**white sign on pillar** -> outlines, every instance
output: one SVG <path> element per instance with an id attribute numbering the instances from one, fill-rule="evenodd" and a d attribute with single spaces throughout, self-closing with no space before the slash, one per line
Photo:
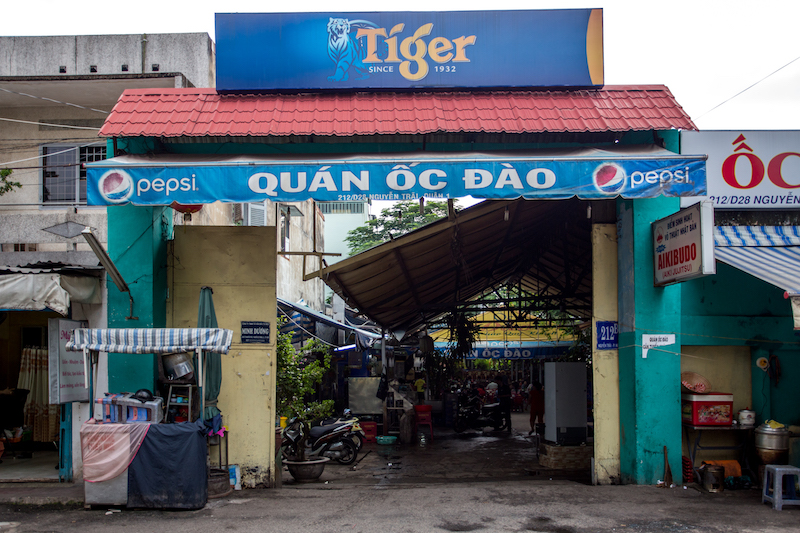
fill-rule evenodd
<path id="1" fill-rule="evenodd" d="M 674 345 L 676 339 L 675 334 L 642 334 L 642 358 L 647 358 L 648 352 L 649 349 L 662 346 Z"/>

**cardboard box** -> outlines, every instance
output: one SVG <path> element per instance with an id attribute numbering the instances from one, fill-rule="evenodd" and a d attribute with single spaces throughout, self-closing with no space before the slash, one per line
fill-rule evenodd
<path id="1" fill-rule="evenodd" d="M 733 395 L 728 393 L 716 392 L 711 392 L 707 394 L 682 394 L 682 420 L 684 424 L 699 426 L 731 426 L 733 418 Z"/>

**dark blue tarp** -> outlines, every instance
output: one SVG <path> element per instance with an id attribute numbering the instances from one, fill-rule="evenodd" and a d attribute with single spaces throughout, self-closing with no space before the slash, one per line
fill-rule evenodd
<path id="1" fill-rule="evenodd" d="M 206 459 L 207 454 L 206 434 L 207 430 L 202 420 L 194 422 L 171 424 L 152 424 L 140 448 L 128 469 L 128 493 L 127 508 L 193 509 L 204 508 L 208 498 L 208 487 Z"/>

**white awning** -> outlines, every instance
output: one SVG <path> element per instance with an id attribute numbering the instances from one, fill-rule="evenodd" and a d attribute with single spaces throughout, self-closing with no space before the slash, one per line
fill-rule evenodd
<path id="1" fill-rule="evenodd" d="M 794 320 L 794 329 L 800 329 L 800 226 L 720 226 L 715 228 L 715 255 L 717 259 L 779 288 L 785 290 L 784 297 L 791 298 Z"/>

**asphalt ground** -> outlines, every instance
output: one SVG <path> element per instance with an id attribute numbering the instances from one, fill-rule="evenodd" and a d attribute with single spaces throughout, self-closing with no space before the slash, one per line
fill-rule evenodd
<path id="1" fill-rule="evenodd" d="M 282 488 L 241 490 L 209 501 L 203 509 L 191 511 L 93 508 L 83 509 L 83 484 L 27 483 L 0 483 L 0 531 L 132 531 L 169 531 L 173 533 L 229 530 L 245 532 L 256 531 L 303 532 L 378 531 L 382 533 L 432 531 L 530 531 L 554 533 L 616 532 L 760 532 L 800 532 L 800 506 L 786 506 L 783 511 L 773 510 L 770 504 L 762 503 L 760 490 L 727 490 L 711 493 L 694 484 L 663 489 L 655 486 L 591 486 L 586 472 L 552 471 L 539 467 L 533 439 L 527 435 L 527 427 L 518 425 L 513 432 L 471 431 L 458 434 L 439 427 L 425 446 L 366 444 L 355 465 L 328 464 L 319 482 L 298 484 L 284 471 Z"/>

